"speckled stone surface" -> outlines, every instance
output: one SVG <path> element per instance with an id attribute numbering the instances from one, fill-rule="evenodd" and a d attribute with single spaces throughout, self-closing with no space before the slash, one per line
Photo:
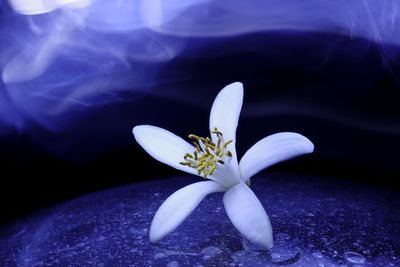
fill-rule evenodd
<path id="1" fill-rule="evenodd" d="M 270 174 L 265 176 L 257 176 L 252 179 L 252 188 L 260 199 L 270 217 L 274 231 L 274 246 L 271 251 L 262 250 L 250 244 L 239 235 L 228 219 L 222 204 L 222 194 L 217 193 L 208 196 L 188 219 L 176 230 L 158 244 L 151 244 L 148 240 L 148 231 L 153 215 L 163 200 L 176 190 L 186 185 L 200 180 L 194 177 L 186 176 L 130 185 L 87 195 L 39 212 L 8 226 L 0 227 L 0 266 L 166 266 L 170 267 L 183 266 L 364 266 L 400 266 L 400 193 L 385 189 L 321 177 L 307 178 L 291 174 Z"/>

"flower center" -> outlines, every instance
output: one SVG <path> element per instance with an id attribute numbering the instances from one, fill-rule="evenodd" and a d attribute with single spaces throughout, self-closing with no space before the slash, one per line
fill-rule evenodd
<path id="1" fill-rule="evenodd" d="M 223 165 L 232 158 L 232 154 L 227 148 L 234 140 L 230 140 L 225 143 L 223 139 L 223 134 L 215 127 L 211 133 L 217 136 L 217 140 L 216 144 L 208 137 L 204 138 L 193 134 L 190 134 L 188 137 L 193 140 L 193 144 L 197 147 L 193 153 L 187 153 L 183 156 L 185 161 L 179 163 L 188 166 L 197 170 L 198 174 L 206 178 L 214 173 L 218 166 Z"/>

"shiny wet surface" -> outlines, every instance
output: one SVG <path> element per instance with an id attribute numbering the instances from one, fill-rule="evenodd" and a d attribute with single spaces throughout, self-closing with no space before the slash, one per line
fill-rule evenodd
<path id="1" fill-rule="evenodd" d="M 223 208 L 222 195 L 218 193 L 209 195 L 179 228 L 156 245 L 148 242 L 148 230 L 154 213 L 165 198 L 181 187 L 200 180 L 190 176 L 177 177 L 114 188 L 84 196 L 41 211 L 11 225 L 0 227 L 0 266 L 203 266 L 400 266 L 400 193 L 387 189 L 336 179 L 320 177 L 304 177 L 292 174 L 270 174 L 253 177 L 251 186 L 268 213 L 274 230 L 274 246 L 269 252 L 255 247 L 241 237 L 231 224 Z"/>

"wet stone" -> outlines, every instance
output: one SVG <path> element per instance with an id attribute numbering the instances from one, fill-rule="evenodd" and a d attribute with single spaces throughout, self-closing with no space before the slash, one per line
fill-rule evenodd
<path id="1" fill-rule="evenodd" d="M 348 266 L 400 266 L 400 210 L 400 197 L 397 192 L 337 179 L 318 177 L 311 178 L 290 174 L 270 174 L 266 176 L 257 176 L 252 179 L 252 189 L 259 198 L 271 220 L 274 233 L 274 247 L 269 251 L 253 245 L 241 236 L 232 225 L 223 209 L 222 194 L 218 193 L 206 197 L 195 211 L 172 233 L 157 244 L 150 243 L 148 237 L 151 220 L 162 201 L 179 188 L 200 180 L 189 176 L 152 181 L 112 189 L 87 195 L 41 211 L 7 226 L 0 227 L 0 266 L 166 266 L 170 267 L 201 266 Z"/>

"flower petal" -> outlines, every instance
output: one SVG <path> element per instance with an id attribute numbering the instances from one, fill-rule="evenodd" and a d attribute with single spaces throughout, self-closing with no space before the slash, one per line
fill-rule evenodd
<path id="1" fill-rule="evenodd" d="M 238 170 L 238 163 L 235 146 L 236 138 L 236 130 L 238 123 L 239 118 L 243 100 L 243 84 L 239 82 L 234 82 L 224 87 L 219 93 L 213 103 L 210 114 L 209 127 L 211 132 L 216 126 L 223 134 L 223 138 L 225 142 L 232 140 L 234 141 L 227 147 L 232 154 L 232 158 L 230 164 L 235 171 Z M 211 134 L 213 142 L 216 142 L 217 137 L 213 134 Z M 240 176 L 238 172 L 236 176 Z"/>
<path id="2" fill-rule="evenodd" d="M 179 164 L 179 162 L 182 162 L 185 153 L 191 153 L 196 149 L 187 142 L 181 138 L 170 132 L 164 129 L 158 127 L 147 125 L 141 125 L 133 128 L 133 133 L 136 140 L 143 148 L 147 153 L 157 160 L 174 168 L 183 171 L 193 174 L 197 175 L 196 170 L 187 166 Z"/>
<path id="3" fill-rule="evenodd" d="M 204 182 L 200 182 L 189 185 L 177 191 L 165 200 L 156 213 L 150 227 L 150 242 L 157 242 L 174 230 L 183 222 L 198 205 L 205 196 L 214 192 L 222 192 L 226 190 L 214 181 L 205 181 Z"/>
<path id="4" fill-rule="evenodd" d="M 226 141 L 231 140 L 236 140 L 236 130 L 241 109 L 243 100 L 243 84 L 239 82 L 235 82 L 228 85 L 221 90 L 217 96 L 212 106 L 210 117 L 209 126 L 211 131 L 216 127 L 222 132 Z M 211 136 L 215 137 L 214 135 Z"/>
<path id="5" fill-rule="evenodd" d="M 273 244 L 272 227 L 268 217 L 262 205 L 253 192 L 245 183 L 241 182 L 227 191 L 224 195 L 223 202 L 228 216 L 233 224 L 241 234 L 254 244 L 260 245 L 266 248 L 271 248 Z"/>
<path id="6" fill-rule="evenodd" d="M 248 150 L 242 158 L 239 164 L 243 182 L 246 181 L 252 176 L 262 170 L 276 163 L 290 159 L 297 156 L 313 152 L 314 146 L 310 140 L 303 136 L 297 133 L 287 132 L 283 132 L 268 136 L 259 141 Z"/>

